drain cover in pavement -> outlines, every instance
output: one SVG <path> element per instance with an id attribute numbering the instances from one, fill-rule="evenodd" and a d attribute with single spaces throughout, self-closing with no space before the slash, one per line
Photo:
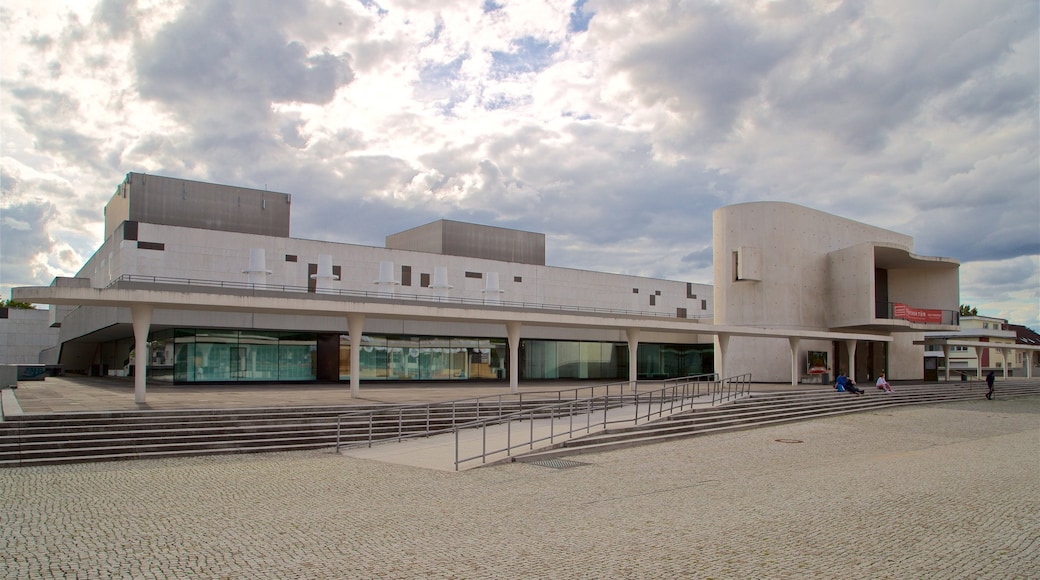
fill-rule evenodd
<path id="1" fill-rule="evenodd" d="M 533 465 L 537 465 L 557 469 L 563 469 L 581 466 L 589 464 L 580 462 L 560 459 L 549 459 L 530 463 Z"/>
<path id="2" fill-rule="evenodd" d="M 803 443 L 803 441 L 798 439 L 775 439 L 776 442 L 785 443 Z"/>

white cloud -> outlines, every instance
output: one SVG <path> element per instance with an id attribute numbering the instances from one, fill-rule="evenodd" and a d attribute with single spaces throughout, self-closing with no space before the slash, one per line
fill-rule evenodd
<path id="1" fill-rule="evenodd" d="M 102 242 L 102 207 L 127 171 L 142 171 L 295 193 L 293 230 L 313 238 L 381 244 L 385 235 L 443 217 L 546 232 L 549 263 L 710 283 L 711 211 L 726 204 L 762 199 L 791 201 L 914 236 L 918 253 L 961 259 L 963 301 L 1018 323 L 1038 325 L 1036 256 L 1040 254 L 1040 138 L 1038 5 L 1011 0 L 931 2 L 890 0 L 727 3 L 693 0 L 666 3 L 592 0 L 579 4 L 585 19 L 574 20 L 575 2 L 564 0 L 471 3 L 392 0 L 377 3 L 330 0 L 158 0 L 79 2 L 4 2 L 0 70 L 4 231 L 2 286 L 38 283 L 40 277 L 70 272 Z"/>

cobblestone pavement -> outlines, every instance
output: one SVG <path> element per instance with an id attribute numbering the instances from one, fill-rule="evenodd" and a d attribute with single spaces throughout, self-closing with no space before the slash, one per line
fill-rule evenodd
<path id="1" fill-rule="evenodd" d="M 344 457 L 319 451 L 0 469 L 0 578 L 576 578 L 1040 578 L 1040 397 L 889 409 L 573 457 L 586 465 L 565 469 L 518 463 L 455 473 L 425 470 Z"/>

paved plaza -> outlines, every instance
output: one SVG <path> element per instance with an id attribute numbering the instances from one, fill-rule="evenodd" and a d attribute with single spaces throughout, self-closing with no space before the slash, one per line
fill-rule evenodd
<path id="1" fill-rule="evenodd" d="M 330 450 L 0 469 L 0 578 L 563 578 L 1040 578 L 1040 397 L 894 408 L 567 458 L 585 465 L 561 469 L 517 463 L 452 473 L 339 456 Z"/>

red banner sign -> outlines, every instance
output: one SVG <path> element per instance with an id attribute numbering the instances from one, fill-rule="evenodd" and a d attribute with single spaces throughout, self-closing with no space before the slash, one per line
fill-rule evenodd
<path id="1" fill-rule="evenodd" d="M 894 309 L 894 318 L 907 320 L 907 321 L 931 324 L 942 324 L 942 311 L 940 310 L 914 308 L 901 303 L 893 303 Z"/>

